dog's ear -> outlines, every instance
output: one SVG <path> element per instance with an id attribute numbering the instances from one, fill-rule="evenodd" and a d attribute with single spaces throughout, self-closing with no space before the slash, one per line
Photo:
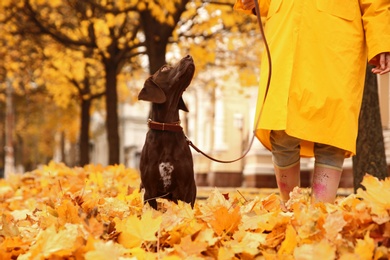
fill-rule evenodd
<path id="1" fill-rule="evenodd" d="M 185 103 L 184 102 L 183 98 L 181 96 L 179 100 L 178 108 L 186 112 L 190 112 L 189 111 Z"/>
<path id="2" fill-rule="evenodd" d="M 138 96 L 138 100 L 142 100 L 151 102 L 156 103 L 164 103 L 166 100 L 166 96 L 162 89 L 157 85 L 153 82 L 151 77 L 149 77 L 145 82 L 143 87 Z"/>

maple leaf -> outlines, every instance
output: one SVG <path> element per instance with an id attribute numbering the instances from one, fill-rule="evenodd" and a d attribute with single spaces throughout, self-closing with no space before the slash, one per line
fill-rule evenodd
<path id="1" fill-rule="evenodd" d="M 76 247 L 80 246 L 78 238 L 79 236 L 79 225 L 69 224 L 65 224 L 64 229 L 57 232 L 55 227 L 51 226 L 45 230 L 40 232 L 37 237 L 35 244 L 31 246 L 30 250 L 25 254 L 18 257 L 22 260 L 26 259 L 30 259 L 49 258 L 54 255 L 61 256 L 67 256 L 71 255 L 73 251 L 75 251 Z"/>
<path id="2" fill-rule="evenodd" d="M 299 205 L 295 203 L 294 212 L 295 217 L 297 224 L 295 227 L 299 238 L 305 240 L 309 240 L 314 238 L 314 236 L 320 235 L 322 231 L 322 224 L 324 220 L 324 215 L 321 210 L 313 205 L 307 207 L 303 204 Z"/>
<path id="3" fill-rule="evenodd" d="M 228 247 L 232 249 L 233 252 L 237 254 L 246 253 L 250 255 L 257 255 L 260 251 L 260 245 L 267 243 L 266 242 L 266 238 L 267 234 L 248 232 L 243 231 L 245 230 L 239 230 L 239 231 L 235 233 L 233 237 L 234 238 L 233 240 L 224 242 L 223 245 Z"/>
<path id="4" fill-rule="evenodd" d="M 121 260 L 128 260 L 126 259 L 132 260 L 136 260 L 140 259 L 145 260 L 155 260 L 159 258 L 156 255 L 156 253 L 146 251 L 142 248 L 138 247 L 135 248 L 129 249 L 129 251 L 132 257 L 130 258 L 124 258 L 122 257 L 118 259 Z M 162 258 L 165 260 L 179 260 L 182 258 L 167 257 Z"/>
<path id="5" fill-rule="evenodd" d="M 298 189 L 291 194 L 292 198 L 288 206 L 290 212 L 281 212 L 279 195 L 271 194 L 261 198 L 247 199 L 243 202 L 238 202 L 234 197 L 227 199 L 217 189 L 213 190 L 207 200 L 197 202 L 193 210 L 188 204 L 181 202 L 177 204 L 166 200 L 161 201 L 164 213 L 144 207 L 139 189 L 139 174 L 122 166 L 89 166 L 70 169 L 62 164 L 51 163 L 42 169 L 19 176 L 14 176 L 5 182 L 0 180 L 0 187 L 11 187 L 12 191 L 0 203 L 3 213 L 0 223 L 0 259 L 63 259 L 67 258 L 84 259 L 201 259 L 205 258 L 232 259 L 251 259 L 264 257 L 266 259 L 311 259 L 317 255 L 324 259 L 382 259 L 387 257 L 389 253 L 390 224 L 383 222 L 388 216 L 387 198 L 380 198 L 379 190 L 388 189 L 388 180 L 380 181 L 368 176 L 365 181 L 366 192 L 362 190 L 356 195 L 352 194 L 333 205 L 320 203 L 313 205 L 309 203 L 304 189 Z"/>
<path id="6" fill-rule="evenodd" d="M 8 217 L 4 214 L 3 213 L 1 221 L 1 225 L 0 236 L 9 237 L 15 237 L 19 236 L 20 233 L 18 228 L 15 224 L 13 220 L 9 217 Z"/>
<path id="7" fill-rule="evenodd" d="M 23 241 L 22 237 L 5 237 L 4 239 L 0 239 L 0 259 L 15 259 L 20 255 L 24 253 L 28 250 L 29 246 L 26 242 Z"/>
<path id="8" fill-rule="evenodd" d="M 121 245 L 117 244 L 112 241 L 105 242 L 101 241 L 96 241 L 94 244 L 94 249 L 89 251 L 85 254 L 85 260 L 101 260 L 114 259 L 118 259 L 128 253 L 129 251 Z"/>
<path id="9" fill-rule="evenodd" d="M 57 207 L 56 206 L 56 211 L 60 224 L 63 225 L 66 223 L 78 224 L 82 222 L 82 220 L 79 215 L 79 207 L 75 205 L 74 204 L 70 199 L 64 199 L 60 202 L 62 203 Z"/>
<path id="10" fill-rule="evenodd" d="M 373 220 L 380 224 L 390 221 L 390 217 L 389 213 L 390 209 L 390 178 L 387 178 L 383 181 L 381 181 L 377 178 L 371 175 L 366 174 L 363 179 L 361 184 L 366 188 L 366 190 L 358 189 L 357 193 L 357 197 L 364 199 L 367 204 L 371 207 L 372 213 L 376 216 L 373 216 Z"/>
<path id="11" fill-rule="evenodd" d="M 215 188 L 207 199 L 207 201 L 206 205 L 210 207 L 224 206 L 228 208 L 232 205 L 231 204 L 230 201 L 226 199 L 224 195 L 216 188 Z"/>
<path id="12" fill-rule="evenodd" d="M 208 246 L 212 246 L 220 239 L 214 236 L 214 231 L 211 229 L 202 229 L 204 230 L 200 230 L 200 231 L 196 237 L 196 240 L 202 242 L 206 243 Z"/>
<path id="13" fill-rule="evenodd" d="M 326 232 L 326 237 L 327 237 L 329 241 L 333 241 L 338 237 L 339 233 L 347 223 L 344 219 L 344 213 L 340 211 L 336 211 L 332 213 L 327 215 L 325 219 L 325 222 L 323 226 Z"/>
<path id="14" fill-rule="evenodd" d="M 265 245 L 268 247 L 273 248 L 277 247 L 285 238 L 287 224 L 285 223 L 278 223 L 267 236 L 266 239 Z"/>
<path id="15" fill-rule="evenodd" d="M 322 260 L 334 260 L 336 255 L 335 248 L 328 242 L 324 240 L 318 243 L 308 244 L 304 244 L 301 246 L 297 247 L 294 251 L 294 258 L 297 259 L 312 259 L 316 257 L 317 256 Z M 353 259 L 355 258 L 350 258 Z"/>
<path id="16" fill-rule="evenodd" d="M 271 212 L 269 213 L 263 214 L 257 217 L 259 221 L 257 223 L 257 228 L 258 228 L 260 232 L 267 231 L 271 231 L 277 224 L 280 221 L 278 217 L 279 216 L 279 212 Z"/>
<path id="17" fill-rule="evenodd" d="M 358 239 L 357 242 L 354 252 L 359 258 L 364 260 L 367 259 L 367 260 L 372 259 L 374 254 L 375 244 L 374 240 L 370 237 L 369 232 L 367 232 L 364 238 L 365 239 Z"/>
<path id="18" fill-rule="evenodd" d="M 163 200 L 162 202 L 165 206 L 168 209 L 162 217 L 162 224 L 161 226 L 164 230 L 169 231 L 179 228 L 177 227 L 183 225 L 187 225 L 194 220 L 195 220 L 195 213 L 192 209 L 190 204 L 182 202 L 183 201 L 178 201 L 178 205 L 172 202 L 167 200 Z M 194 233 L 195 231 L 191 232 Z"/>
<path id="19" fill-rule="evenodd" d="M 127 217 L 129 209 L 129 207 L 126 202 L 123 201 L 116 198 L 112 198 L 110 197 L 108 198 L 103 198 L 101 203 L 99 203 L 98 208 L 101 215 L 103 217 L 107 220 L 117 217 L 120 218 Z"/>
<path id="20" fill-rule="evenodd" d="M 1 183 L 5 181 L 0 180 L 0 200 L 4 200 L 13 196 L 14 195 L 14 191 L 11 186 Z"/>
<path id="21" fill-rule="evenodd" d="M 282 242 L 280 247 L 278 251 L 278 255 L 291 255 L 294 251 L 294 250 L 297 245 L 297 234 L 295 230 L 292 225 L 288 225 L 286 229 L 286 232 L 284 241 Z"/>
<path id="22" fill-rule="evenodd" d="M 214 218 L 209 222 L 212 227 L 216 233 L 216 234 L 220 236 L 224 234 L 234 233 L 234 231 L 236 231 L 238 227 L 241 222 L 241 215 L 239 211 L 239 207 L 235 207 L 232 211 L 230 211 L 225 207 L 220 206 L 215 210 L 213 214 Z"/>
<path id="23" fill-rule="evenodd" d="M 231 248 L 224 247 L 220 247 L 218 250 L 218 255 L 217 259 L 223 260 L 227 260 L 234 259 L 235 253 Z"/>
<path id="24" fill-rule="evenodd" d="M 127 248 L 139 247 L 145 242 L 158 241 L 157 234 L 160 229 L 162 219 L 161 215 L 153 217 L 153 210 L 148 210 L 144 212 L 140 220 L 137 216 L 132 215 L 122 220 L 118 218 L 114 219 L 116 226 L 116 231 L 121 232 L 118 238 L 118 242 Z"/>
<path id="25" fill-rule="evenodd" d="M 268 196 L 262 199 L 261 201 L 263 208 L 269 212 L 272 211 L 281 211 L 281 201 L 280 197 L 273 193 Z"/>
<path id="26" fill-rule="evenodd" d="M 193 256 L 200 256 L 202 252 L 207 250 L 208 243 L 204 242 L 198 241 L 197 240 L 193 241 L 190 234 L 187 236 L 183 237 L 180 242 L 180 244 L 174 245 L 175 252 L 179 254 L 182 258 L 182 259 L 187 258 Z"/>

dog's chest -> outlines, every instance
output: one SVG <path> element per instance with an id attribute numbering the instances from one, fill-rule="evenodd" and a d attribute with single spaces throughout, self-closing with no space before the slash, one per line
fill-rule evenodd
<path id="1" fill-rule="evenodd" d="M 170 187 L 172 183 L 171 178 L 172 180 L 172 173 L 174 169 L 174 165 L 170 162 L 162 162 L 159 164 L 159 168 L 160 178 L 162 181 L 165 189 L 169 188 Z"/>

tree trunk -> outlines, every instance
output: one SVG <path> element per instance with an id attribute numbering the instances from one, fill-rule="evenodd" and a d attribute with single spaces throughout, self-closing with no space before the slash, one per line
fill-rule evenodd
<path id="1" fill-rule="evenodd" d="M 81 98 L 81 117 L 79 145 L 79 162 L 80 166 L 84 166 L 88 164 L 89 164 L 90 160 L 89 153 L 89 137 L 90 117 L 90 113 L 91 101 L 88 97 L 87 99 Z"/>
<path id="2" fill-rule="evenodd" d="M 111 165 L 118 164 L 120 163 L 119 130 L 118 131 L 119 126 L 118 113 L 117 108 L 118 104 L 117 87 L 117 65 L 111 59 L 107 59 L 104 63 L 105 67 L 106 78 L 106 89 L 105 87 L 106 95 L 106 125 L 107 133 L 108 149 L 109 159 L 108 163 Z"/>
<path id="3" fill-rule="evenodd" d="M 362 105 L 359 118 L 359 122 L 357 142 L 357 154 L 353 158 L 353 167 L 354 187 L 355 193 L 358 188 L 362 187 L 361 182 L 365 174 L 370 174 L 380 179 L 384 179 L 388 176 L 382 128 L 379 105 L 378 90 L 377 76 L 371 72 L 371 66 L 368 66 L 366 72 L 366 77 Z"/>
<path id="4" fill-rule="evenodd" d="M 146 40 L 145 39 L 146 48 L 149 64 L 149 70 L 150 74 L 154 74 L 158 69 L 166 63 L 165 55 L 166 53 L 166 48 L 168 43 L 168 39 L 165 35 L 167 34 L 162 31 L 166 31 L 168 26 L 165 24 L 161 24 L 153 17 L 149 11 L 145 11 L 141 13 L 141 22 L 143 26 Z"/>
<path id="5" fill-rule="evenodd" d="M 173 13 L 174 24 L 173 26 L 166 23 L 161 23 L 155 19 L 148 9 L 140 13 L 141 23 L 144 30 L 145 36 L 146 51 L 148 56 L 149 62 L 149 66 L 150 74 L 154 74 L 158 69 L 166 63 L 165 54 L 166 56 L 166 48 L 168 44 L 169 37 L 171 37 L 174 29 L 180 19 L 181 14 L 186 10 L 185 8 L 189 0 L 183 0 L 180 2 L 176 3 L 176 11 L 174 15 Z"/>

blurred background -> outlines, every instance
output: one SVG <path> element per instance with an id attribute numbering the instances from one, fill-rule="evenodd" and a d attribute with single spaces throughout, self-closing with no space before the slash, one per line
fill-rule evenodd
<path id="1" fill-rule="evenodd" d="M 187 54 L 193 55 L 196 67 L 196 73 L 190 86 L 182 96 L 191 112 L 181 114 L 181 121 L 187 135 L 194 144 L 208 154 L 223 160 L 230 160 L 239 157 L 247 147 L 251 138 L 261 66 L 260 60 L 263 52 L 263 42 L 255 16 L 241 14 L 233 10 L 234 0 L 24 0 L 18 1 L 2 0 L 0 6 L 0 160 L 1 176 L 29 171 L 51 161 L 62 162 L 69 166 L 83 166 L 90 163 L 104 165 L 123 164 L 127 167 L 138 168 L 139 159 L 147 130 L 147 122 L 150 104 L 136 99 L 146 78 L 167 63 L 174 63 Z M 388 176 L 387 159 L 390 155 L 390 117 L 389 108 L 390 84 L 388 76 L 378 77 L 371 75 L 367 79 L 361 118 L 361 132 L 357 156 L 345 162 L 345 171 L 341 185 L 347 187 L 356 186 L 360 177 L 368 172 L 383 178 Z M 201 186 L 248 187 L 276 187 L 270 153 L 256 139 L 253 147 L 244 159 L 231 164 L 215 163 L 194 151 L 194 165 L 197 184 Z M 303 185 L 309 185 L 313 161 L 309 159 L 302 159 Z"/>

